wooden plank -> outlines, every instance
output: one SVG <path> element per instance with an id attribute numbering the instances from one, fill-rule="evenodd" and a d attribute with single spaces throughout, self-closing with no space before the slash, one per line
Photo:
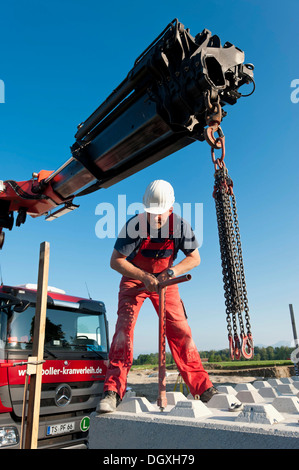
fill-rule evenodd
<path id="1" fill-rule="evenodd" d="M 43 361 L 46 319 L 47 297 L 49 262 L 50 247 L 48 242 L 43 242 L 40 246 L 39 271 L 38 275 L 37 298 L 33 338 L 32 357 L 36 356 L 37 362 Z M 25 443 L 24 449 L 36 449 L 37 445 L 39 424 L 39 419 L 41 392 L 42 376 L 42 364 L 38 364 L 36 367 L 36 373 L 30 376 L 29 392 L 27 421 Z"/>

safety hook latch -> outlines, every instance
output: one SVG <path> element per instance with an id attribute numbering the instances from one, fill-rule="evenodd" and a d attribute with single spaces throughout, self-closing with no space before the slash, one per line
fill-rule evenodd
<path id="1" fill-rule="evenodd" d="M 242 356 L 246 359 L 250 359 L 253 357 L 254 351 L 253 341 L 251 333 L 248 333 L 246 336 L 244 333 L 241 335 L 242 339 L 242 348 L 241 346 Z"/>

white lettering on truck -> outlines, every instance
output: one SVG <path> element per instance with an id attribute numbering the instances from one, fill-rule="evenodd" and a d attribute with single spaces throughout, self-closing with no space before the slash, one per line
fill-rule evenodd
<path id="1" fill-rule="evenodd" d="M 98 367 L 96 369 L 93 367 L 87 367 L 83 368 L 77 368 L 79 369 L 73 368 L 68 369 L 64 367 L 62 368 L 64 369 L 59 369 L 52 367 L 47 368 L 42 370 L 42 375 L 51 376 L 55 376 L 60 374 L 67 375 L 76 375 L 76 374 L 80 375 L 97 374 L 101 374 L 102 372 L 102 368 Z M 25 376 L 26 372 L 26 368 L 22 370 L 18 370 L 18 374 L 21 378 L 21 376 Z"/>

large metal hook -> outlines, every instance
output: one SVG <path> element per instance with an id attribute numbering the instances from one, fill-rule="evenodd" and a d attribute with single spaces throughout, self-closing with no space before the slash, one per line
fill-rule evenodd
<path id="1" fill-rule="evenodd" d="M 205 139 L 210 146 L 215 149 L 221 149 L 222 145 L 220 141 L 221 138 L 224 138 L 224 135 L 222 129 L 220 125 L 216 125 L 218 126 L 210 126 L 204 129 L 204 135 Z M 218 136 L 218 138 L 215 137 L 215 132 L 217 132 Z"/>

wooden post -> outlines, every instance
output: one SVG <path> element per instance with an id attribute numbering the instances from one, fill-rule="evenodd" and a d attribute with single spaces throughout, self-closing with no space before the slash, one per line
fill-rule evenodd
<path id="1" fill-rule="evenodd" d="M 34 325 L 33 340 L 32 355 L 36 360 L 37 364 L 34 373 L 30 373 L 29 395 L 28 404 L 27 421 L 25 443 L 24 449 L 36 449 L 37 445 L 39 425 L 39 419 L 42 377 L 42 364 L 44 352 L 45 329 L 46 323 L 47 294 L 48 282 L 49 260 L 49 242 L 43 242 L 40 246 L 40 253 L 38 279 L 37 294 L 36 309 Z"/>

